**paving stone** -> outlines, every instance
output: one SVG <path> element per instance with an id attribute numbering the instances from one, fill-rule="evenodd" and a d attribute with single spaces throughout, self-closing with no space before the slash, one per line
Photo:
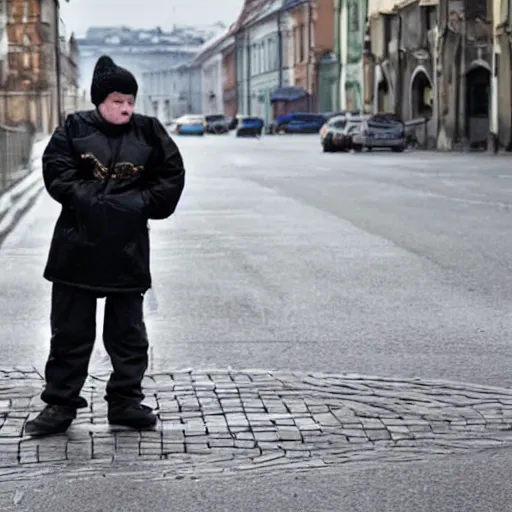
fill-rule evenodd
<path id="1" fill-rule="evenodd" d="M 290 441 L 301 440 L 302 436 L 301 431 L 297 428 L 292 428 L 278 427 L 277 431 L 277 435 L 280 441 Z"/>
<path id="2" fill-rule="evenodd" d="M 85 466 L 80 470 L 85 474 L 90 463 L 91 472 L 115 460 L 121 463 L 138 458 L 156 462 L 165 458 L 169 474 L 192 474 L 203 471 L 254 469 L 269 471 L 282 468 L 300 471 L 332 464 L 373 460 L 394 460 L 407 461 L 434 454 L 458 453 L 464 450 L 493 448 L 512 444 L 512 391 L 482 386 L 392 378 L 365 377 L 361 375 L 305 374 L 288 372 L 205 370 L 150 374 L 144 380 L 148 403 L 158 408 L 160 421 L 155 431 L 141 433 L 110 428 L 106 420 L 107 406 L 103 399 L 103 383 L 89 378 L 83 393 L 91 403 L 90 409 L 80 411 L 68 434 L 44 439 L 22 438 L 25 419 L 43 408 L 39 395 L 42 388 L 42 378 L 35 372 L 18 370 L 0 373 L 0 480 L 12 477 L 12 468 L 48 467 L 53 462 L 71 461 Z"/>

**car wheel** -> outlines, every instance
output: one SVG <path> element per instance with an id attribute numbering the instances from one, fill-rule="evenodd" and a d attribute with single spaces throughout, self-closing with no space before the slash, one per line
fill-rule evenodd
<path id="1" fill-rule="evenodd" d="M 405 149 L 404 146 L 399 146 L 401 147 L 392 147 L 392 152 L 399 153 L 404 152 Z"/>
<path id="2" fill-rule="evenodd" d="M 324 139 L 322 143 L 323 151 L 324 152 L 326 152 L 330 153 L 335 151 L 335 149 L 332 143 L 332 135 L 328 134 Z"/>
<path id="3" fill-rule="evenodd" d="M 363 149 L 364 148 L 360 145 L 354 145 L 353 148 L 354 152 L 359 153 L 361 153 Z"/>

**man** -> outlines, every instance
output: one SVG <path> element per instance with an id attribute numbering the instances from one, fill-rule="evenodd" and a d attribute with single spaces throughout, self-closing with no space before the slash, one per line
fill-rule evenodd
<path id="1" fill-rule="evenodd" d="M 47 435 L 66 431 L 76 416 L 76 409 L 88 406 L 80 393 L 88 373 L 88 366 L 95 339 L 97 298 L 106 297 L 103 339 L 114 369 L 106 388 L 109 422 L 138 429 L 153 427 L 157 420 L 153 411 L 142 403 L 144 397 L 141 384 L 148 362 L 148 342 L 143 316 L 143 295 L 151 286 L 149 255 L 148 219 L 166 219 L 175 211 L 183 190 L 185 173 L 181 153 L 157 119 L 133 113 L 138 87 L 136 80 L 130 72 L 118 66 L 108 56 L 102 56 L 95 66 L 91 89 L 91 98 L 96 110 L 71 114 L 55 131 L 43 155 L 43 175 L 48 193 L 63 206 L 54 231 L 44 277 L 52 282 L 51 345 L 45 372 L 46 385 L 41 397 L 47 405 L 34 420 L 27 422 L 25 431 L 29 435 Z"/>

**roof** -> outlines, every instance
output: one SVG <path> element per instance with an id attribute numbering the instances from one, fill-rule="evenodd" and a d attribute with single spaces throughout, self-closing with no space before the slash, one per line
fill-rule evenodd
<path id="1" fill-rule="evenodd" d="M 222 33 L 216 37 L 207 42 L 200 48 L 198 53 L 193 60 L 196 62 L 200 62 L 204 60 L 210 56 L 218 46 L 222 44 L 231 34 L 231 28 L 228 28 Z"/>
<path id="2" fill-rule="evenodd" d="M 273 3 L 276 0 L 245 0 L 241 11 L 234 25 L 233 30 L 235 32 L 241 29 L 242 27 L 255 20 L 261 12 L 263 8 Z"/>

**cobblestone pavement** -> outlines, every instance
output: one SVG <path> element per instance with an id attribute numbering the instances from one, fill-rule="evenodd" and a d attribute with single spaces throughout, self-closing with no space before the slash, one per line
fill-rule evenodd
<path id="1" fill-rule="evenodd" d="M 19 479 L 52 472 L 65 466 L 68 475 L 84 475 L 107 471 L 117 467 L 127 472 L 131 464 L 147 465 L 148 470 L 160 477 L 178 477 L 225 472 L 278 469 L 307 470 L 358 461 L 404 461 L 506 445 L 512 440 L 512 390 L 438 381 L 408 380 L 350 375 L 310 374 L 287 372 L 212 370 L 154 374 L 145 379 L 146 403 L 158 409 L 159 423 L 155 431 L 139 432 L 110 428 L 106 420 L 106 404 L 103 399 L 104 379 L 100 377 L 89 378 L 83 394 L 89 401 L 89 409 L 80 410 L 75 422 L 66 434 L 43 439 L 31 439 L 23 434 L 25 421 L 43 407 L 39 397 L 42 386 L 41 376 L 32 369 L 0 370 L 0 481 Z"/>

